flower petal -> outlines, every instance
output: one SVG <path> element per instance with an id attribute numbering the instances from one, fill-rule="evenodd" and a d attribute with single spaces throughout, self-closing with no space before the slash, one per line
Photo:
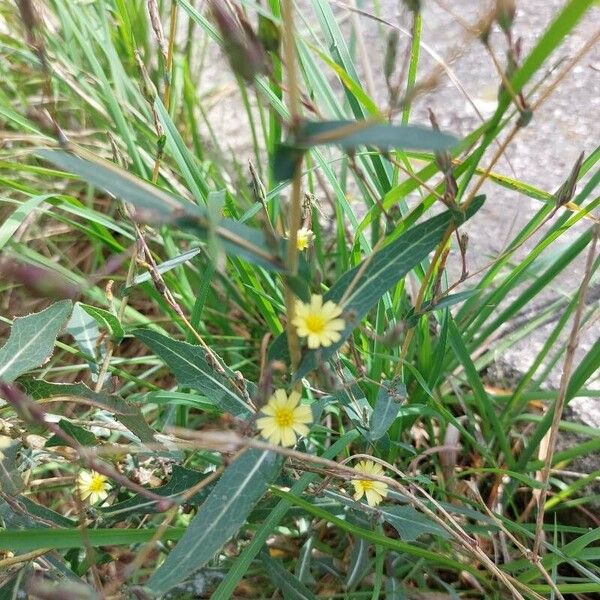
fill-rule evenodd
<path id="1" fill-rule="evenodd" d="M 341 314 L 342 310 L 340 306 L 331 301 L 327 301 L 322 308 L 322 314 L 329 319 L 333 319 Z"/>
<path id="2" fill-rule="evenodd" d="M 300 423 L 296 423 L 292 425 L 292 429 L 299 435 L 297 436 L 307 436 L 310 430 L 306 425 Z"/>
<path id="3" fill-rule="evenodd" d="M 355 486 L 355 492 L 353 496 L 354 500 L 357 501 L 361 499 L 364 494 L 364 488 L 361 486 L 354 484 Z"/>
<path id="4" fill-rule="evenodd" d="M 310 307 L 311 311 L 320 312 L 322 307 L 322 302 L 323 300 L 321 295 L 313 294 L 311 297 Z"/>
<path id="5" fill-rule="evenodd" d="M 264 417 L 257 420 L 257 426 L 260 431 L 262 437 L 269 438 L 272 434 L 277 428 L 277 423 L 273 417 Z"/>
<path id="6" fill-rule="evenodd" d="M 320 336 L 309 332 L 307 332 L 308 338 L 308 346 L 310 349 L 314 349 L 318 348 L 321 344 L 321 340 Z"/>
<path id="7" fill-rule="evenodd" d="M 301 395 L 296 391 L 292 391 L 289 396 L 288 398 L 288 402 L 287 404 L 290 409 L 296 407 L 300 403 Z"/>
<path id="8" fill-rule="evenodd" d="M 381 501 L 382 500 L 382 496 L 372 489 L 367 489 L 366 491 L 366 495 L 367 501 L 370 506 L 374 506 L 378 505 Z"/>
<path id="9" fill-rule="evenodd" d="M 271 434 L 268 439 L 269 442 L 273 445 L 279 445 L 281 441 L 282 437 L 282 430 L 280 427 L 276 427 Z"/>
<path id="10" fill-rule="evenodd" d="M 344 329 L 345 325 L 345 321 L 342 319 L 334 319 L 330 321 L 329 321 L 327 325 L 327 329 L 329 330 L 340 331 Z"/>
<path id="11" fill-rule="evenodd" d="M 285 390 L 280 388 L 276 390 L 272 397 L 273 398 L 274 397 L 278 400 L 276 401 L 283 403 L 287 402 L 288 398 L 287 394 Z"/>
<path id="12" fill-rule="evenodd" d="M 293 446 L 296 442 L 296 436 L 293 429 L 290 427 L 286 427 L 280 429 L 281 435 L 281 445 L 286 446 Z"/>
<path id="13" fill-rule="evenodd" d="M 311 423 L 313 420 L 312 412 L 310 406 L 306 405 L 300 405 L 294 409 L 294 415 L 293 413 L 294 422 L 301 423 Z"/>

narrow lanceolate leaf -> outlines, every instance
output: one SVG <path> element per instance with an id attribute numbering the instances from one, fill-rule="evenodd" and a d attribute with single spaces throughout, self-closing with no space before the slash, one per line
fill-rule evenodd
<path id="1" fill-rule="evenodd" d="M 273 240 L 261 231 L 230 219 L 222 219 L 217 222 L 212 222 L 206 209 L 184 199 L 173 196 L 146 181 L 136 177 L 112 163 L 99 158 L 78 147 L 77 153 L 58 150 L 43 149 L 36 152 L 39 156 L 65 170 L 80 176 L 87 182 L 104 190 L 116 198 L 134 204 L 138 219 L 149 222 L 169 223 L 196 234 L 200 238 L 205 240 L 210 231 L 219 237 L 226 251 L 266 268 L 276 270 L 283 270 L 282 259 L 285 241 L 280 239 Z"/>
<path id="2" fill-rule="evenodd" d="M 60 428 L 83 446 L 94 446 L 97 442 L 96 436 L 91 432 L 82 427 L 73 424 L 65 419 L 61 419 L 58 424 Z M 45 445 L 46 448 L 67 445 L 63 439 L 57 435 L 52 435 Z"/>
<path id="3" fill-rule="evenodd" d="M 196 570 L 204 566 L 214 555 L 244 524 L 249 513 L 264 494 L 269 484 L 276 477 L 280 467 L 280 462 L 272 452 L 249 449 L 229 466 L 187 528 L 183 537 L 158 570 L 152 576 L 146 585 L 154 592 L 160 595 L 184 580 Z"/>
<path id="4" fill-rule="evenodd" d="M 136 544 L 150 541 L 157 532 L 157 528 L 137 529 L 89 529 L 84 536 L 78 528 L 69 529 L 65 528 L 33 528 L 31 529 L 8 529 L 0 531 L 0 550 L 9 550 L 13 552 L 27 552 L 38 549 L 46 548 L 59 549 L 93 547 Z M 176 540 L 181 538 L 185 530 L 181 528 L 170 527 L 160 534 L 162 540 Z"/>
<path id="5" fill-rule="evenodd" d="M 269 577 L 275 586 L 275 588 L 283 593 L 284 598 L 291 600 L 317 600 L 317 597 L 294 575 L 282 565 L 280 561 L 272 559 L 265 551 L 261 555 L 261 560 Z"/>
<path id="6" fill-rule="evenodd" d="M 186 263 L 199 254 L 203 250 L 200 248 L 194 248 L 162 263 L 157 265 L 156 271 L 161 274 L 169 271 L 176 267 Z M 130 287 L 143 283 L 152 279 L 149 271 L 146 272 L 142 273 L 134 278 Z"/>
<path id="7" fill-rule="evenodd" d="M 324 297 L 324 301 L 331 300 L 338 303 L 344 298 L 343 315 L 346 325 L 338 342 L 328 347 L 306 352 L 295 377 L 302 377 L 317 366 L 320 362 L 327 360 L 337 351 L 368 312 L 390 288 L 396 284 L 410 271 L 424 260 L 428 255 L 441 241 L 448 226 L 454 222 L 456 215 L 449 210 L 408 230 L 372 256 L 367 257 L 361 264 L 346 273 L 336 281 Z M 270 351 L 270 358 L 280 358 L 285 357 L 286 349 L 285 333 L 274 342 Z M 473 202 L 464 218 L 468 220 L 482 205 L 485 197 L 481 196 Z"/>
<path id="8" fill-rule="evenodd" d="M 80 303 L 76 303 L 74 307 L 66 328 L 68 333 L 72 335 L 78 348 L 86 357 L 92 373 L 98 373 L 97 354 L 97 344 L 100 333 L 96 320 L 83 309 Z"/>
<path id="9" fill-rule="evenodd" d="M 309 121 L 304 123 L 294 138 L 278 145 L 272 157 L 273 175 L 276 181 L 283 181 L 292 177 L 300 164 L 304 152 L 312 147 L 322 145 L 336 145 L 347 151 L 352 151 L 362 146 L 375 147 L 385 151 L 393 149 L 400 149 L 440 151 L 450 149 L 459 142 L 454 136 L 426 127 L 411 125 L 393 125 L 372 120 L 342 120 L 313 122 Z"/>
<path id="10" fill-rule="evenodd" d="M 206 354 L 201 347 L 178 341 L 149 330 L 135 330 L 134 335 L 162 359 L 171 370 L 175 376 L 179 385 L 189 387 L 200 392 L 213 400 L 217 407 L 236 416 L 248 416 L 253 413 L 241 391 L 233 383 L 234 373 L 223 367 L 223 374 L 207 361 Z"/>
<path id="11" fill-rule="evenodd" d="M 590 350 L 581 361 L 571 376 L 567 389 L 567 401 L 570 401 L 575 395 L 585 384 L 588 379 L 595 373 L 597 374 L 600 367 L 600 338 L 594 344 Z"/>
<path id="12" fill-rule="evenodd" d="M 26 393 L 36 400 L 41 400 L 52 397 L 61 397 L 66 400 L 71 399 L 80 404 L 84 403 L 96 408 L 108 411 L 121 423 L 144 443 L 155 443 L 154 430 L 147 424 L 141 411 L 137 406 L 128 403 L 120 397 L 103 393 L 97 393 L 93 391 L 83 383 L 67 384 L 50 383 L 40 379 L 27 379 L 19 381 Z"/>
<path id="13" fill-rule="evenodd" d="M 122 340 L 125 334 L 122 326 L 116 315 L 104 309 L 81 303 L 79 305 L 86 313 L 111 334 L 115 342 L 118 343 Z"/>
<path id="14" fill-rule="evenodd" d="M 384 382 L 380 388 L 375 406 L 370 419 L 370 428 L 369 435 L 370 439 L 374 441 L 380 439 L 388 430 L 398 415 L 399 410 L 406 397 L 406 388 L 400 380 L 396 380 L 389 382 Z"/>
<path id="15" fill-rule="evenodd" d="M 405 541 L 413 541 L 423 535 L 433 535 L 446 538 L 450 536 L 445 530 L 434 522 L 428 517 L 409 506 L 395 505 L 391 506 L 381 506 L 380 508 L 383 519 L 396 529 L 401 539 Z"/>
<path id="16" fill-rule="evenodd" d="M 366 574 L 369 563 L 369 549 L 370 545 L 367 541 L 360 538 L 355 538 L 354 544 L 344 585 L 346 589 L 351 589 L 359 583 Z"/>
<path id="17" fill-rule="evenodd" d="M 458 140 L 453 136 L 430 128 L 413 125 L 393 125 L 370 120 L 358 121 L 344 120 L 309 122 L 305 123 L 300 132 L 300 145 L 310 147 L 315 145 L 332 144 L 341 146 L 344 150 L 352 150 L 360 146 L 373 146 L 383 150 L 398 149 L 425 150 L 446 150 L 457 144 Z"/>
<path id="18" fill-rule="evenodd" d="M 71 310 L 71 302 L 67 299 L 54 304 L 38 313 L 14 319 L 9 339 L 0 351 L 0 379 L 9 383 L 24 373 L 41 365 L 53 352 L 55 340 L 62 328 Z"/>

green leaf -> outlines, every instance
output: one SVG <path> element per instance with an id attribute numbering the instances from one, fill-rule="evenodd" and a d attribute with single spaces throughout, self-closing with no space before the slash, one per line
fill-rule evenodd
<path id="1" fill-rule="evenodd" d="M 386 150 L 397 149 L 428 150 L 435 151 L 446 150 L 456 145 L 459 141 L 453 136 L 430 128 L 414 125 L 395 125 L 370 121 L 334 120 L 335 121 L 306 122 L 300 130 L 298 146 L 305 147 L 327 144 L 339 145 L 345 150 L 353 150 L 360 146 L 371 146 Z"/>
<path id="2" fill-rule="evenodd" d="M 285 246 L 285 240 L 272 240 L 261 231 L 229 219 L 221 219 L 218 224 L 211 225 L 208 213 L 205 209 L 193 203 L 174 196 L 120 168 L 111 162 L 103 160 L 80 149 L 77 150 L 82 156 L 60 150 L 41 149 L 37 153 L 40 157 L 70 172 L 78 175 L 91 184 L 105 190 L 117 198 L 133 204 L 138 210 L 137 217 L 147 222 L 170 223 L 196 234 L 204 240 L 212 226 L 223 243 L 225 250 L 266 268 L 283 271 L 283 265 L 280 255 L 280 248 Z"/>
<path id="3" fill-rule="evenodd" d="M 159 406 L 165 405 L 180 406 L 188 406 L 204 412 L 215 414 L 220 414 L 221 411 L 217 408 L 211 398 L 203 395 L 199 395 L 189 392 L 180 392 L 165 390 L 158 390 L 145 393 L 135 394 L 128 397 L 130 401 L 136 403 L 140 403 L 144 405 L 151 404 L 155 404 Z"/>
<path id="4" fill-rule="evenodd" d="M 143 211 L 142 215 L 149 221 L 168 222 L 174 222 L 178 215 L 184 214 L 201 217 L 205 215 L 199 207 L 182 199 L 173 196 L 111 163 L 94 156 L 89 156 L 85 152 L 84 157 L 60 150 L 41 149 L 37 151 L 38 156 L 58 166 L 68 172 L 78 175 L 91 184 L 105 190 L 117 198 L 130 202 Z"/>
<path id="5" fill-rule="evenodd" d="M 402 540 L 410 542 L 415 540 L 423 535 L 434 535 L 445 538 L 450 537 L 447 532 L 428 517 L 410 506 L 394 505 L 383 505 L 378 507 L 385 521 L 395 528 Z"/>
<path id="6" fill-rule="evenodd" d="M 158 116 L 164 128 L 167 148 L 169 152 L 174 158 L 185 180 L 187 186 L 197 200 L 204 200 L 206 196 L 207 192 L 206 184 L 203 180 L 200 167 L 197 162 L 195 157 L 186 146 L 182 138 L 160 98 L 156 97 L 154 105 Z"/>
<path id="7" fill-rule="evenodd" d="M 4 247 L 28 216 L 44 201 L 54 196 L 54 194 L 46 194 L 32 197 L 26 201 L 19 204 L 12 214 L 8 215 L 0 226 L 0 250 Z"/>
<path id="8" fill-rule="evenodd" d="M 406 317 L 406 325 L 410 328 L 416 326 L 421 316 L 429 312 L 440 310 L 444 309 L 459 303 L 479 293 L 478 289 L 472 289 L 446 296 L 434 303 L 430 301 L 423 304 L 418 314 L 414 314 L 414 309 L 412 309 Z"/>
<path id="9" fill-rule="evenodd" d="M 379 439 L 385 435 L 392 424 L 398 416 L 399 408 L 406 399 L 406 388 L 399 378 L 390 382 L 383 382 L 380 388 L 375 406 L 370 419 L 369 436 L 370 440 L 375 441 Z"/>
<path id="10" fill-rule="evenodd" d="M 312 557 L 312 553 L 315 543 L 314 535 L 311 535 L 305 542 L 300 550 L 298 561 L 296 562 L 295 575 L 302 584 L 314 584 L 315 580 L 310 570 L 310 566 Z"/>
<path id="11" fill-rule="evenodd" d="M 72 305 L 69 300 L 62 300 L 39 312 L 23 317 L 16 318 L 13 323 L 9 339 L 0 351 L 0 379 L 9 383 L 24 373 L 41 365 L 53 352 L 55 340 L 62 328 L 71 310 Z"/>
<path id="12" fill-rule="evenodd" d="M 436 151 L 446 150 L 456 145 L 458 141 L 455 137 L 430 128 L 413 125 L 394 125 L 374 121 L 360 120 L 336 120 L 332 121 L 305 122 L 293 138 L 277 146 L 271 160 L 273 177 L 276 182 L 284 181 L 293 177 L 301 162 L 304 151 L 319 145 L 337 145 L 346 151 L 353 151 L 360 146 L 376 147 L 385 151 L 396 149 L 427 150 Z"/>
<path id="13" fill-rule="evenodd" d="M 281 561 L 273 560 L 266 552 L 262 552 L 260 557 L 266 572 L 277 590 L 281 591 L 286 600 L 317 600 L 317 597 L 294 575 L 289 570 L 282 566 Z"/>
<path id="14" fill-rule="evenodd" d="M 67 397 L 72 396 L 80 402 L 84 402 L 94 407 L 111 412 L 115 417 L 121 423 L 144 443 L 156 443 L 154 436 L 154 430 L 146 423 L 140 409 L 117 396 L 94 392 L 83 383 L 67 384 L 50 383 L 40 379 L 26 379 L 19 381 L 26 393 L 36 400 L 41 400 L 51 397 Z"/>
<path id="15" fill-rule="evenodd" d="M 489 430 L 493 430 L 497 438 L 499 444 L 509 465 L 513 466 L 514 460 L 507 437 L 503 429 L 501 420 L 497 416 L 495 407 L 493 401 L 487 393 L 485 389 L 475 365 L 464 343 L 463 337 L 452 317 L 449 318 L 449 343 L 454 353 L 461 363 L 464 369 L 467 380 L 473 391 L 474 397 L 476 401 L 478 411 L 482 418 L 482 428 L 486 435 L 486 439 L 490 439 Z"/>
<path id="16" fill-rule="evenodd" d="M 404 589 L 400 581 L 393 577 L 387 577 L 385 585 L 385 598 L 388 600 L 406 600 L 407 596 L 405 594 Z"/>
<path id="17" fill-rule="evenodd" d="M 66 328 L 68 332 L 74 339 L 75 343 L 84 356 L 89 359 L 88 362 L 91 372 L 95 374 L 98 373 L 98 363 L 97 365 L 98 351 L 97 344 L 100 333 L 96 320 L 88 314 L 82 307 L 80 303 L 76 303 L 74 307 Z"/>
<path id="18" fill-rule="evenodd" d="M 60 527 L 77 527 L 77 520 L 70 519 L 42 505 L 35 502 L 28 497 L 23 495 L 15 496 L 20 506 L 24 508 L 28 517 L 39 517 L 37 521 L 31 519 L 31 525 L 34 526 L 44 527 L 49 526 L 42 522 L 43 521 L 53 523 Z"/>
<path id="19" fill-rule="evenodd" d="M 454 220 L 454 216 L 449 210 L 408 230 L 372 256 L 367 257 L 361 264 L 347 272 L 335 282 L 331 288 L 324 296 L 324 300 L 340 301 L 351 285 L 352 290 L 345 301 L 343 308 L 346 327 L 341 333 L 341 339 L 329 347 L 307 351 L 294 378 L 303 377 L 320 363 L 329 359 L 342 345 L 368 312 L 388 290 L 425 259 L 441 241 L 446 230 Z M 269 353 L 271 359 L 282 359 L 287 357 L 285 332 L 274 341 Z M 463 219 L 469 219 L 483 204 L 485 196 L 479 196 L 472 204 Z"/>
<path id="20" fill-rule="evenodd" d="M 163 497 L 177 500 L 178 496 L 204 479 L 208 475 L 174 464 L 171 478 L 166 484 L 151 489 L 153 493 Z M 111 518 L 117 520 L 124 520 L 134 515 L 158 513 L 156 502 L 150 500 L 146 497 L 136 494 L 127 500 L 108 506 L 103 506 L 96 509 L 106 518 Z M 207 495 L 208 490 L 204 489 L 187 500 L 185 505 L 197 505 L 202 503 Z"/>
<path id="21" fill-rule="evenodd" d="M 594 344 L 587 354 L 583 358 L 571 376 L 568 385 L 566 395 L 567 401 L 570 401 L 585 384 L 588 379 L 595 373 L 597 374 L 600 367 L 600 337 Z"/>
<path id="22" fill-rule="evenodd" d="M 88 544 L 93 547 L 137 544 L 150 541 L 157 532 L 157 528 L 135 529 L 86 529 L 85 540 L 80 529 L 52 528 L 36 528 L 27 530 L 11 529 L 0 530 L 0 549 L 15 552 L 25 552 L 45 548 L 59 549 L 78 548 L 85 548 Z M 164 540 L 179 540 L 187 529 L 183 528 L 168 527 L 160 538 Z"/>
<path id="23" fill-rule="evenodd" d="M 106 329 L 111 335 L 114 340 L 117 344 L 122 340 L 125 334 L 122 326 L 117 317 L 112 313 L 104 309 L 81 303 L 79 303 L 82 309 L 98 323 Z"/>
<path id="24" fill-rule="evenodd" d="M 75 425 L 64 419 L 61 419 L 58 424 L 61 429 L 67 434 L 76 439 L 82 446 L 94 446 L 97 442 L 95 435 L 82 427 Z M 45 448 L 68 445 L 62 438 L 54 434 L 46 443 Z"/>
<path id="25" fill-rule="evenodd" d="M 162 274 L 169 271 L 178 266 L 187 262 L 199 254 L 203 250 L 200 248 L 194 248 L 183 253 L 156 266 L 156 271 L 160 274 Z M 142 273 L 134 278 L 130 287 L 143 283 L 152 279 L 149 271 L 146 272 Z"/>
<path id="26" fill-rule="evenodd" d="M 295 173 L 301 162 L 304 154 L 303 150 L 296 147 L 290 144 L 282 143 L 277 145 L 271 159 L 271 166 L 273 178 L 275 182 L 281 182 L 293 178 Z"/>
<path id="27" fill-rule="evenodd" d="M 250 449 L 244 452 L 236 461 L 229 466 L 187 528 L 185 534 L 160 567 L 151 577 L 147 585 L 154 593 L 162 594 L 188 577 L 191 573 L 205 565 L 214 555 L 244 524 L 249 513 L 264 494 L 269 484 L 276 476 L 280 469 L 280 462 L 274 453 Z"/>
<path id="28" fill-rule="evenodd" d="M 354 544 L 344 584 L 346 589 L 351 589 L 361 581 L 365 577 L 369 564 L 369 552 L 370 544 L 366 541 L 360 538 L 356 538 L 353 542 Z"/>
<path id="29" fill-rule="evenodd" d="M 204 350 L 199 346 L 195 346 L 185 342 L 177 341 L 150 330 L 137 330 L 132 333 L 156 354 L 163 359 L 175 376 L 179 385 L 192 388 L 211 398 L 219 408 L 236 416 L 242 416 L 246 417 L 252 414 L 252 410 L 238 389 L 231 383 L 235 374 L 224 366 L 225 374 L 221 374 L 207 362 Z"/>

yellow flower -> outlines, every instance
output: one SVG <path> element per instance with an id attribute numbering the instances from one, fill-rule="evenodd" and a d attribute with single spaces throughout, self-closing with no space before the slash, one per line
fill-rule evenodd
<path id="1" fill-rule="evenodd" d="M 297 231 L 297 247 L 299 251 L 303 251 L 307 249 L 311 244 L 314 238 L 314 233 L 309 228 L 303 227 Z"/>
<path id="2" fill-rule="evenodd" d="M 297 333 L 299 337 L 308 337 L 308 347 L 314 349 L 321 346 L 326 347 L 340 340 L 341 336 L 339 332 L 343 330 L 345 326 L 344 320 L 339 318 L 342 312 L 342 308 L 330 300 L 323 304 L 323 298 L 319 295 L 312 295 L 310 303 L 304 303 L 299 301 L 296 306 L 296 314 L 292 324 L 297 328 Z"/>
<path id="3" fill-rule="evenodd" d="M 107 477 L 95 471 L 88 471 L 82 470 L 79 474 L 77 480 L 77 487 L 82 501 L 89 500 L 90 504 L 96 504 L 97 502 L 105 500 L 111 487 L 107 481 Z"/>
<path id="4" fill-rule="evenodd" d="M 388 485 L 382 482 L 368 479 L 357 479 L 351 481 L 355 489 L 354 500 L 358 501 L 365 495 L 369 506 L 377 506 L 388 493 Z M 380 476 L 384 475 L 384 469 L 378 464 L 369 460 L 362 460 L 353 468 L 358 472 L 369 475 Z"/>
<path id="5" fill-rule="evenodd" d="M 263 408 L 261 413 L 267 416 L 257 419 L 257 425 L 262 436 L 275 445 L 292 446 L 296 443 L 297 436 L 307 435 L 309 431 L 307 424 L 312 422 L 312 413 L 309 405 L 300 405 L 300 394 L 294 391 L 288 396 L 284 389 L 278 389 Z"/>

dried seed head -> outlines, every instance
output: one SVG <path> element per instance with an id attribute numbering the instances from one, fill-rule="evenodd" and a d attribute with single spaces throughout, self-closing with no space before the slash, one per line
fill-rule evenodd
<path id="1" fill-rule="evenodd" d="M 166 63 L 167 57 L 168 51 L 161 20 L 157 0 L 148 0 L 148 11 L 152 27 L 161 53 Z"/>
<path id="2" fill-rule="evenodd" d="M 567 179 L 561 186 L 554 195 L 555 201 L 557 207 L 563 206 L 571 201 L 574 195 L 579 174 L 580 173 L 584 158 L 584 153 L 582 152 L 579 156 Z"/>
<path id="3" fill-rule="evenodd" d="M 233 72 L 247 82 L 252 82 L 256 75 L 267 72 L 268 58 L 263 46 L 244 17 L 241 10 L 235 15 L 219 1 L 213 0 L 210 5 L 212 14 L 216 24 L 220 31 L 223 38 L 223 48 L 226 53 Z M 244 19 L 240 22 L 240 17 Z"/>
<path id="4" fill-rule="evenodd" d="M 17 0 L 17 3 L 23 23 L 27 31 L 28 43 L 33 43 L 35 39 L 35 29 L 38 27 L 39 19 L 37 12 L 33 4 L 32 0 Z"/>

